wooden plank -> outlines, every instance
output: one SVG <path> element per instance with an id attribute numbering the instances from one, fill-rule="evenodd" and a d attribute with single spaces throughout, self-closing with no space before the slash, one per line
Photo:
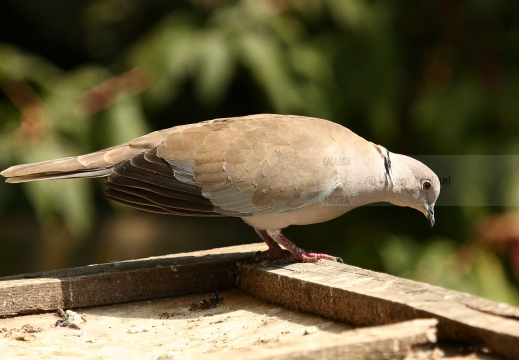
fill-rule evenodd
<path id="1" fill-rule="evenodd" d="M 298 263 L 279 265 L 270 262 L 250 263 L 250 258 L 256 251 L 265 249 L 264 243 L 213 250 L 55 271 L 4 278 L 0 278 L 0 315 L 9 316 L 34 312 L 54 310 L 58 307 L 69 308 L 86 307 L 233 288 L 237 286 L 257 298 L 298 310 L 312 313 L 359 326 L 374 326 L 394 323 L 421 318 L 435 318 L 439 320 L 439 334 L 442 338 L 470 341 L 482 341 L 493 351 L 513 359 L 519 359 L 519 309 L 449 290 L 341 264 L 326 261 L 310 264 Z"/>
<path id="2" fill-rule="evenodd" d="M 519 359 L 519 309 L 503 304 L 499 304 L 466 294 L 355 267 L 326 261 L 310 264 L 297 263 L 280 266 L 269 264 L 239 264 L 238 287 L 258 298 L 300 311 L 321 315 L 331 319 L 343 321 L 359 326 L 369 326 L 387 324 L 421 318 L 435 318 L 439 320 L 439 334 L 442 338 L 469 341 L 481 341 L 493 351 L 511 359 Z"/>
<path id="3" fill-rule="evenodd" d="M 236 289 L 217 292 L 222 302 L 210 309 L 200 309 L 191 305 L 212 297 L 212 293 L 193 294 L 175 297 L 74 310 L 87 321 L 80 324 L 80 329 L 53 326 L 59 318 L 55 313 L 36 314 L 0 319 L 0 359 L 7 359 L 128 359 L 176 359 L 195 358 L 202 354 L 216 355 L 220 352 L 246 348 L 261 352 L 268 347 L 299 339 L 320 341 L 353 328 L 349 325 L 306 313 L 300 313 L 256 299 Z M 29 333 L 24 331 L 24 326 L 39 332 Z"/>
<path id="4" fill-rule="evenodd" d="M 325 338 L 308 336 L 261 349 L 253 348 L 222 352 L 215 354 L 206 354 L 192 358 L 202 360 L 206 359 L 223 360 L 231 359 L 252 360 L 333 359 L 362 359 L 393 360 L 404 359 L 409 360 L 413 358 L 413 354 L 418 347 L 428 344 L 432 346 L 436 341 L 436 329 L 437 319 L 420 319 L 396 324 L 345 331 L 339 334 L 328 334 Z M 475 354 L 471 358 L 475 359 L 480 357 Z"/>
<path id="5" fill-rule="evenodd" d="M 237 274 L 236 263 L 251 256 L 258 250 L 265 250 L 265 245 L 257 244 L 252 246 L 238 246 L 215 250 L 178 254 L 151 258 L 45 272 L 0 278 L 0 316 L 10 316 L 50 310 L 54 311 L 57 307 L 72 308 L 122 303 L 131 301 L 226 289 L 234 287 Z"/>
<path id="6" fill-rule="evenodd" d="M 457 360 L 499 360 L 490 354 L 478 352 L 473 348 L 468 350 L 458 344 L 450 348 L 441 343 L 435 344 L 435 320 L 419 320 L 393 325 L 352 330 L 349 324 L 302 312 L 298 312 L 256 299 L 238 289 L 217 292 L 221 301 L 215 307 L 204 309 L 191 305 L 213 297 L 213 293 L 194 294 L 175 297 L 80 309 L 75 310 L 86 322 L 79 323 L 80 329 L 54 326 L 60 318 L 54 313 L 34 314 L 0 319 L 0 346 L 2 359 L 53 359 L 57 357 L 71 359 L 155 359 L 218 358 L 237 359 L 246 358 L 369 359 L 397 359 L 405 356 L 406 360 L 442 359 Z"/>

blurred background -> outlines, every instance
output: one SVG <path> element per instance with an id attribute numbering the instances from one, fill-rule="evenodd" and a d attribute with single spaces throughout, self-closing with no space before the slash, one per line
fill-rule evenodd
<path id="1" fill-rule="evenodd" d="M 155 130 L 215 118 L 261 113 L 281 113 L 313 116 L 341 123 L 360 135 L 393 151 L 422 158 L 444 181 L 434 229 L 430 230 L 423 215 L 413 209 L 388 206 L 366 206 L 327 223 L 285 229 L 285 234 L 302 247 L 342 257 L 346 263 L 467 292 L 517 305 L 519 301 L 519 160 L 519 2 L 508 0 L 427 1 L 337 0 L 203 0 L 181 1 L 135 0 L 54 0 L 49 2 L 4 0 L 0 6 L 0 167 L 82 154 L 114 145 Z M 0 183 L 0 276 L 248 243 L 260 241 L 253 230 L 239 220 L 174 217 L 140 212 L 103 199 L 103 179 L 90 180 L 54 181 L 16 185 Z"/>

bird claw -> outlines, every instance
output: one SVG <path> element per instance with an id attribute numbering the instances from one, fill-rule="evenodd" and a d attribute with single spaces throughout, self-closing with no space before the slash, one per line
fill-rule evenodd
<path id="1" fill-rule="evenodd" d="M 336 262 L 340 263 L 344 263 L 342 259 L 339 257 L 337 257 L 325 254 L 308 252 L 300 248 L 299 247 L 300 253 L 298 254 L 301 258 L 299 259 L 305 262 L 316 262 L 320 260 L 327 260 Z"/>
<path id="2" fill-rule="evenodd" d="M 342 263 L 344 262 L 341 258 L 325 254 L 310 252 L 299 247 L 292 242 L 281 233 L 278 234 L 275 240 L 264 230 L 260 230 L 256 229 L 256 231 L 261 238 L 268 245 L 269 249 L 265 251 L 257 253 L 255 257 L 263 257 L 267 256 L 271 259 L 275 259 L 283 264 L 294 260 L 298 260 L 304 262 L 316 262 L 322 259 Z M 286 251 L 280 247 L 280 244 L 287 249 Z"/>
<path id="3" fill-rule="evenodd" d="M 289 252 L 293 254 L 294 258 L 295 258 L 304 262 L 316 262 L 320 260 L 326 260 L 343 263 L 341 258 L 325 254 L 319 253 L 315 253 L 305 250 L 301 248 L 296 245 L 283 235 L 284 234 L 279 233 L 278 238 L 277 236 L 276 242 L 284 246 Z"/>

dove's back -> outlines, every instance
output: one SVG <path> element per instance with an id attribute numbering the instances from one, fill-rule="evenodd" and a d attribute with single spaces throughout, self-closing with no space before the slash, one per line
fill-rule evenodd
<path id="1" fill-rule="evenodd" d="M 108 181 L 107 197 L 122 203 L 145 210 L 171 214 L 213 216 L 250 216 L 281 213 L 305 207 L 317 202 L 322 195 L 334 189 L 337 172 L 332 166 L 323 166 L 323 159 L 337 157 L 341 154 L 341 147 L 349 146 L 350 152 L 364 148 L 356 143 L 369 143 L 342 126 L 326 120 L 298 116 L 263 114 L 234 118 L 218 119 L 157 131 L 116 146 L 85 155 L 11 167 L 0 173 L 12 183 L 51 179 L 107 177 Z"/>
<path id="2" fill-rule="evenodd" d="M 300 116 L 265 114 L 239 117 L 218 119 L 192 124 L 179 126 L 151 133 L 122 144 L 84 155 L 51 160 L 35 163 L 11 166 L 0 174 L 7 178 L 6 182 L 13 183 L 52 179 L 108 177 L 113 167 L 137 155 L 162 145 L 162 152 L 167 160 L 183 162 L 204 162 L 204 151 L 221 157 L 231 149 L 236 148 L 235 154 L 240 152 L 242 156 L 249 156 L 248 161 L 261 162 L 267 155 L 267 148 L 273 148 L 284 144 L 294 151 L 308 149 L 313 151 L 313 145 L 325 146 L 325 142 L 330 140 L 331 130 L 346 129 L 334 123 L 325 120 Z M 315 143 L 321 139 L 320 145 Z"/>

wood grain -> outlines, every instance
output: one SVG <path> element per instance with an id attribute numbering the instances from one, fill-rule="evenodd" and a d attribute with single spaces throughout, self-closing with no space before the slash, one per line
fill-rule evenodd
<path id="1" fill-rule="evenodd" d="M 256 244 L 252 246 L 238 246 L 214 250 L 180 254 L 105 264 L 0 278 L 0 316 L 9 316 L 46 311 L 54 311 L 58 307 L 70 309 L 74 308 L 115 304 L 139 300 L 150 299 L 231 288 L 235 286 L 235 282 L 238 262 L 251 257 L 256 250 L 264 250 L 265 246 Z"/>
<path id="2" fill-rule="evenodd" d="M 466 294 L 450 290 L 338 263 L 323 261 L 318 263 L 308 264 L 297 263 L 281 266 L 263 266 L 239 264 L 238 287 L 258 298 L 293 309 L 324 316 L 331 319 L 344 321 L 357 326 L 370 326 L 388 324 L 422 318 L 436 318 L 439 322 L 438 329 L 440 338 L 484 343 L 492 350 L 511 359 L 519 359 L 519 309 Z"/>
<path id="3" fill-rule="evenodd" d="M 10 316 L 66 308 L 88 307 L 227 289 L 236 287 L 261 300 L 358 326 L 378 326 L 431 317 L 438 321 L 438 334 L 441 339 L 466 341 L 472 344 L 484 343 L 491 351 L 511 359 L 519 359 L 519 309 L 466 294 L 355 267 L 326 261 L 315 263 L 297 263 L 278 265 L 270 261 L 250 261 L 254 253 L 266 249 L 264 243 L 174 255 L 18 276 L 0 279 L 0 316 Z"/>
<path id="4" fill-rule="evenodd" d="M 223 360 L 230 359 L 253 360 L 285 360 L 308 359 L 369 359 L 386 360 L 412 359 L 414 350 L 421 345 L 433 345 L 436 341 L 436 327 L 437 321 L 433 319 L 420 319 L 396 324 L 345 331 L 339 334 L 330 334 L 326 337 L 313 338 L 309 336 L 262 349 L 244 349 L 221 352 L 217 354 L 206 354 L 195 358 L 202 360 L 206 359 Z"/>

